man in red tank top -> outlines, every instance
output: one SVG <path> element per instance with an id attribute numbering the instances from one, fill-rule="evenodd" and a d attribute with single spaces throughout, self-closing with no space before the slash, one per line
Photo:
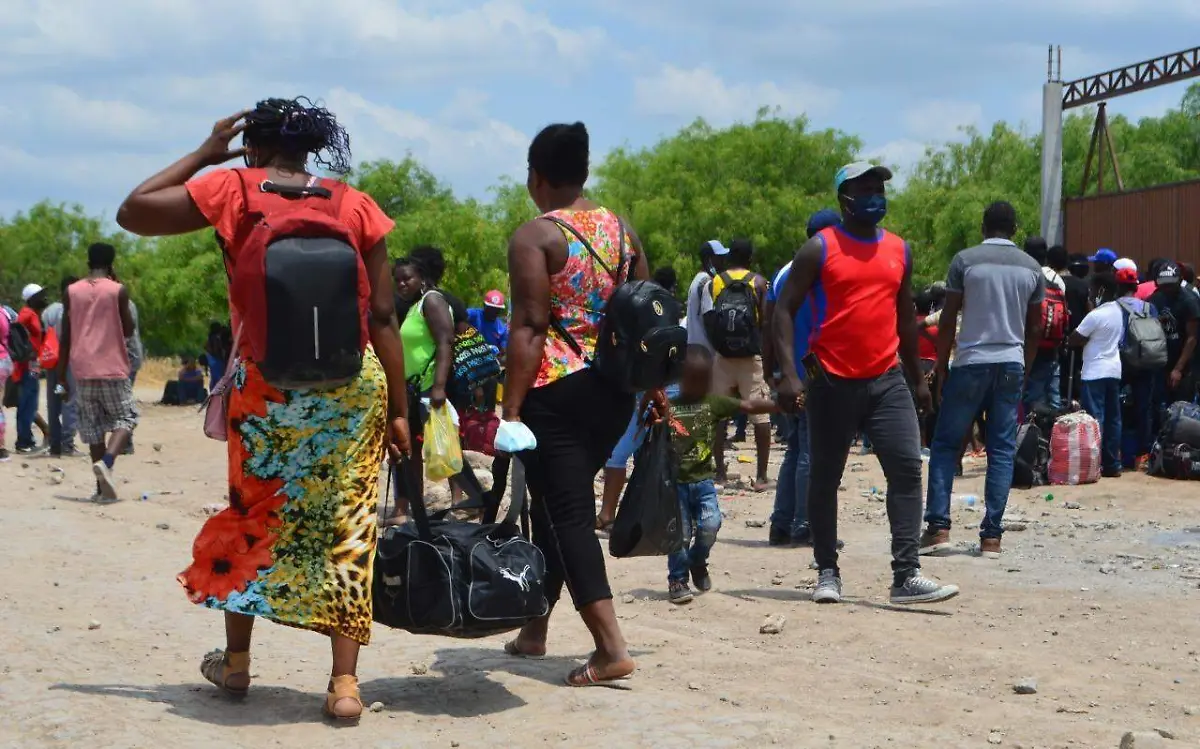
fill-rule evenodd
<path id="1" fill-rule="evenodd" d="M 842 585 L 837 562 L 837 494 L 854 435 L 866 432 L 888 481 L 887 507 L 892 536 L 893 576 L 890 598 L 896 604 L 930 603 L 952 598 L 959 590 L 922 575 L 918 553 L 922 516 L 922 466 L 916 402 L 923 414 L 931 409 L 931 395 L 920 368 L 914 303 L 911 287 L 911 255 L 903 239 L 877 227 L 887 212 L 886 183 L 893 175 L 886 168 L 859 161 L 841 168 L 834 180 L 843 219 L 841 225 L 822 230 L 797 251 L 787 282 L 780 291 L 773 322 L 774 343 L 783 377 L 779 389 L 781 406 L 796 408 L 803 389 L 811 439 L 809 518 L 819 577 L 812 599 L 821 604 L 841 601 Z M 810 295 L 817 302 L 809 355 L 796 362 L 793 323 L 799 304 Z M 804 367 L 803 383 L 797 367 Z"/>
<path id="2" fill-rule="evenodd" d="M 63 326 L 58 372 L 64 400 L 73 399 L 77 405 L 80 437 L 88 445 L 97 481 L 96 501 L 109 502 L 118 500 L 113 468 L 116 459 L 128 445 L 138 421 L 138 414 L 133 395 L 126 339 L 133 334 L 134 328 L 128 293 L 125 287 L 114 280 L 115 249 L 109 244 L 97 243 L 90 246 L 88 253 L 89 275 L 68 288 L 64 299 Z M 66 374 L 69 366 L 77 386 L 75 392 L 68 392 Z"/>

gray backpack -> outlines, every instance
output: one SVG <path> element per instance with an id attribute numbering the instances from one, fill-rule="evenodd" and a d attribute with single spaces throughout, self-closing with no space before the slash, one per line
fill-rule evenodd
<path id="1" fill-rule="evenodd" d="M 1162 325 L 1158 318 L 1150 313 L 1148 306 L 1139 311 L 1133 309 L 1128 305 L 1118 301 L 1125 317 L 1125 331 L 1120 347 L 1122 367 L 1129 370 L 1146 371 L 1160 370 L 1166 367 L 1168 359 L 1167 339 Z"/>

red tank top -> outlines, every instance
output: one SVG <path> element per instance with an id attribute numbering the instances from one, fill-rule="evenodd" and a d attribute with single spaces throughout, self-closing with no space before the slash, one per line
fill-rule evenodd
<path id="1" fill-rule="evenodd" d="M 827 372 L 843 378 L 866 379 L 879 376 L 896 364 L 899 344 L 897 328 L 897 296 L 910 262 L 907 245 L 900 237 L 881 229 L 876 241 L 867 241 L 853 237 L 839 227 L 830 227 L 819 233 L 824 246 L 824 256 L 819 278 L 825 301 L 823 321 L 815 335 L 812 349 Z"/>

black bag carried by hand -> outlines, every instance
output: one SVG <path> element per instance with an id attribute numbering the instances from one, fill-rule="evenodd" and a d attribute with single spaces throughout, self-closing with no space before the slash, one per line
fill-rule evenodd
<path id="1" fill-rule="evenodd" d="M 429 516 L 419 491 L 408 491 L 413 522 L 385 529 L 377 545 L 372 591 L 375 622 L 412 633 L 467 639 L 479 638 L 515 630 L 550 610 L 544 593 L 545 561 L 541 551 L 528 540 L 518 525 L 524 507 L 526 491 L 523 466 L 518 462 L 512 465 L 513 481 L 511 507 L 503 521 L 494 522 L 507 480 L 510 457 L 498 457 L 493 468 L 494 482 L 492 490 L 484 494 L 485 515 L 482 523 L 462 522 L 446 519 L 451 510 L 467 508 L 467 503 Z M 398 471 L 402 478 L 409 475 L 404 464 L 391 470 L 390 483 Z"/>
<path id="2" fill-rule="evenodd" d="M 644 556 L 665 556 L 683 549 L 684 539 L 680 506 L 676 489 L 677 471 L 672 451 L 669 425 L 664 422 L 651 427 L 645 442 L 635 455 L 634 467 L 611 530 L 609 545 L 610 554 L 618 558 Z"/>
<path id="3" fill-rule="evenodd" d="M 636 393 L 659 389 L 678 380 L 682 372 L 687 346 L 687 332 L 680 324 L 683 305 L 663 287 L 650 281 L 629 281 L 626 269 L 626 230 L 623 223 L 618 220 L 620 260 L 616 271 L 607 266 L 586 239 L 571 225 L 557 218 L 546 218 L 574 236 L 590 254 L 595 262 L 612 277 L 616 286 L 606 303 L 594 354 L 590 357 L 556 317 L 551 318 L 551 327 L 579 357 L 590 363 L 599 374 L 623 392 Z"/>

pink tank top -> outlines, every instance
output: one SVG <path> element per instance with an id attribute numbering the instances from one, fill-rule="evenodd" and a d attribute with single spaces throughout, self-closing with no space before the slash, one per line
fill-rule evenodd
<path id="1" fill-rule="evenodd" d="M 129 378 L 130 367 L 119 306 L 121 285 L 109 279 L 83 279 L 68 288 L 69 306 L 70 366 L 76 380 L 120 380 Z"/>

